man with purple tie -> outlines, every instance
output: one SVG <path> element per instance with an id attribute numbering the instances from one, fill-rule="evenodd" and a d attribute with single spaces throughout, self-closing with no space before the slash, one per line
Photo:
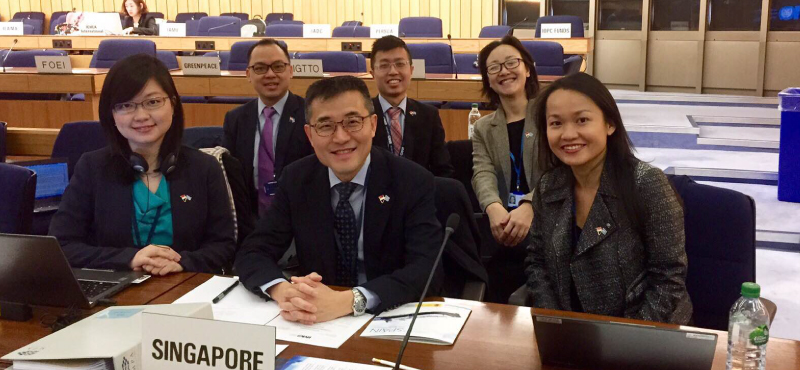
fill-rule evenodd
<path id="1" fill-rule="evenodd" d="M 276 190 L 277 180 L 285 166 L 297 160 L 314 153 L 303 130 L 305 122 L 304 99 L 289 92 L 289 83 L 293 75 L 288 51 L 285 46 L 272 39 L 262 39 L 249 49 L 246 76 L 257 94 L 258 98 L 228 112 L 225 117 L 223 144 L 243 165 L 246 184 L 252 184 L 250 198 L 251 205 L 257 216 L 262 216 L 270 204 Z"/>

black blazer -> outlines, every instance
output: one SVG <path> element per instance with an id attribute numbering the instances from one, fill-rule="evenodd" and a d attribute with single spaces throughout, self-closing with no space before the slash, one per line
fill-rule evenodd
<path id="1" fill-rule="evenodd" d="M 257 190 L 254 185 L 254 143 L 255 137 L 258 133 L 258 100 L 254 99 L 226 113 L 223 126 L 224 131 L 223 140 L 223 146 L 229 150 L 233 156 L 239 160 L 244 169 L 244 178 L 250 192 L 250 199 L 254 213 L 258 214 Z M 285 166 L 303 157 L 313 154 L 313 150 L 305 134 L 303 127 L 306 122 L 304 107 L 304 99 L 290 92 L 279 121 L 276 147 L 275 170 L 276 178 L 279 178 Z"/>
<path id="2" fill-rule="evenodd" d="M 371 162 L 367 178 L 364 223 L 364 262 L 368 281 L 362 286 L 375 294 L 382 300 L 374 311 L 379 312 L 391 307 L 419 299 L 434 261 L 443 236 L 440 224 L 437 220 L 434 199 L 434 180 L 432 175 L 417 165 L 381 149 L 373 148 L 371 152 Z M 259 220 L 255 232 L 246 239 L 236 258 L 235 267 L 245 287 L 260 294 L 260 286 L 284 276 L 277 263 L 294 239 L 296 247 L 300 275 L 317 272 L 329 283 L 336 273 L 337 249 L 333 224 L 334 214 L 331 204 L 328 170 L 314 155 L 293 163 L 287 168 L 278 182 L 278 190 L 266 217 Z M 381 203 L 378 198 L 385 194 L 390 200 Z M 430 289 L 437 292 L 440 280 Z"/>
<path id="3" fill-rule="evenodd" d="M 134 177 L 129 164 L 106 147 L 83 155 L 77 163 L 75 171 L 63 196 L 58 211 L 53 217 L 48 233 L 57 237 L 71 265 L 77 267 L 129 270 L 130 262 L 139 249 L 134 247 L 132 230 L 133 214 L 132 186 Z M 180 263 L 186 271 L 217 273 L 234 258 L 236 244 L 233 229 L 233 218 L 225 181 L 220 165 L 213 157 L 188 147 L 182 147 L 175 170 L 166 177 L 169 183 L 173 225 L 173 249 L 182 256 Z M 191 200 L 183 201 L 181 195 L 191 196 Z"/>
<path id="4" fill-rule="evenodd" d="M 123 21 L 122 26 L 123 29 L 133 27 L 131 34 L 148 35 L 157 35 L 158 31 L 157 25 L 155 17 L 148 13 L 143 13 L 140 18 L 139 27 L 134 27 L 133 17 L 129 16 L 126 16 Z"/>
<path id="5" fill-rule="evenodd" d="M 426 168 L 436 176 L 445 177 L 452 177 L 455 171 L 450 162 L 450 157 L 445 145 L 445 134 L 438 109 L 427 104 L 408 98 L 407 100 L 403 138 L 404 150 L 403 157 L 411 160 Z M 388 143 L 387 127 L 379 99 L 375 97 L 373 101 L 378 120 L 376 132 L 373 142 L 374 146 L 391 150 Z"/>

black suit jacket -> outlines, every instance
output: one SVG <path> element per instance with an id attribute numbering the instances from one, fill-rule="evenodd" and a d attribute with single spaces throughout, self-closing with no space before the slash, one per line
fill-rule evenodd
<path id="1" fill-rule="evenodd" d="M 133 214 L 133 172 L 126 160 L 112 154 L 111 149 L 105 148 L 84 154 L 77 163 L 75 171 L 63 196 L 58 211 L 53 217 L 50 225 L 49 234 L 57 237 L 72 267 L 102 268 L 128 271 L 130 262 L 139 249 L 134 247 L 132 230 Z M 217 273 L 233 259 L 235 250 L 233 218 L 225 181 L 220 165 L 213 157 L 188 147 L 182 147 L 175 170 L 166 177 L 169 184 L 173 226 L 173 249 L 182 255 L 180 263 L 186 271 Z M 191 200 L 183 201 L 181 195 L 191 196 Z"/>
<path id="2" fill-rule="evenodd" d="M 226 113 L 223 127 L 224 131 L 223 144 L 241 163 L 244 169 L 244 178 L 250 192 L 251 209 L 258 214 L 257 191 L 254 185 L 254 143 L 255 137 L 258 133 L 258 100 L 254 99 Z M 304 99 L 290 92 L 279 121 L 275 155 L 275 176 L 279 178 L 285 166 L 303 157 L 313 154 L 313 150 L 304 132 L 303 127 L 305 123 Z"/>
<path id="3" fill-rule="evenodd" d="M 373 148 L 366 186 L 364 225 L 364 262 L 368 281 L 362 286 L 377 295 L 382 302 L 373 311 L 380 312 L 391 307 L 419 299 L 434 261 L 443 236 L 434 205 L 434 181 L 432 175 L 417 165 L 381 149 Z M 260 294 L 260 286 L 284 276 L 277 262 L 295 239 L 300 275 L 318 272 L 329 285 L 336 274 L 337 248 L 333 224 L 334 214 L 331 203 L 328 169 L 313 155 L 288 166 L 278 183 L 278 190 L 266 217 L 259 220 L 255 232 L 246 239 L 237 256 L 235 267 L 246 288 Z M 380 195 L 388 195 L 389 201 L 379 202 Z M 438 288 L 438 281 L 431 289 L 435 292 Z"/>
<path id="4" fill-rule="evenodd" d="M 411 160 L 426 168 L 436 176 L 445 177 L 453 177 L 454 170 L 450 162 L 450 157 L 445 145 L 445 134 L 439 113 L 437 108 L 409 98 L 407 100 L 403 138 L 404 150 L 403 157 Z M 391 150 L 388 143 L 387 126 L 379 99 L 375 97 L 373 101 L 378 120 L 376 132 L 373 142 L 374 146 Z"/>
<path id="5" fill-rule="evenodd" d="M 122 27 L 123 29 L 133 27 L 132 34 L 149 35 L 157 35 L 158 31 L 156 20 L 156 18 L 148 13 L 143 13 L 140 18 L 139 27 L 134 27 L 133 23 L 133 18 L 130 16 L 126 16 L 123 21 Z"/>

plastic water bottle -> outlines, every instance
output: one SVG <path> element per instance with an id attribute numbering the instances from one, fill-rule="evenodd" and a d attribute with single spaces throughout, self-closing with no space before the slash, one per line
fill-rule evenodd
<path id="1" fill-rule="evenodd" d="M 728 335 L 728 353 L 726 365 L 726 370 L 764 370 L 766 362 L 766 348 L 769 337 L 769 316 L 767 310 L 760 300 L 760 286 L 755 283 L 747 282 L 742 284 L 741 292 L 742 296 L 735 302 L 730 311 Z"/>
<path id="2" fill-rule="evenodd" d="M 478 109 L 478 104 L 473 102 L 472 107 L 468 117 L 468 135 L 469 139 L 472 139 L 474 131 L 474 126 L 476 121 L 481 117 L 480 113 Z"/>

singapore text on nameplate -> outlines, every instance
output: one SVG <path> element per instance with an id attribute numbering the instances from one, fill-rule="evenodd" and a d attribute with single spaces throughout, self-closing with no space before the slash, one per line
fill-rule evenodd
<path id="1" fill-rule="evenodd" d="M 181 66 L 184 75 L 214 75 L 218 76 L 221 75 L 220 60 L 218 59 L 206 57 L 193 57 L 185 56 L 181 58 Z"/>
<path id="2" fill-rule="evenodd" d="M 275 370 L 275 327 L 236 323 L 203 319 L 179 317 L 156 314 L 142 313 L 142 368 L 149 370 L 186 370 L 209 369 L 242 370 Z"/>
<path id="3" fill-rule="evenodd" d="M 293 71 L 295 77 L 323 77 L 323 67 L 321 59 L 292 59 L 291 63 Z"/>
<path id="4" fill-rule="evenodd" d="M 34 57 L 37 70 L 37 73 L 47 73 L 68 74 L 73 73 L 69 56 L 36 56 Z"/>

